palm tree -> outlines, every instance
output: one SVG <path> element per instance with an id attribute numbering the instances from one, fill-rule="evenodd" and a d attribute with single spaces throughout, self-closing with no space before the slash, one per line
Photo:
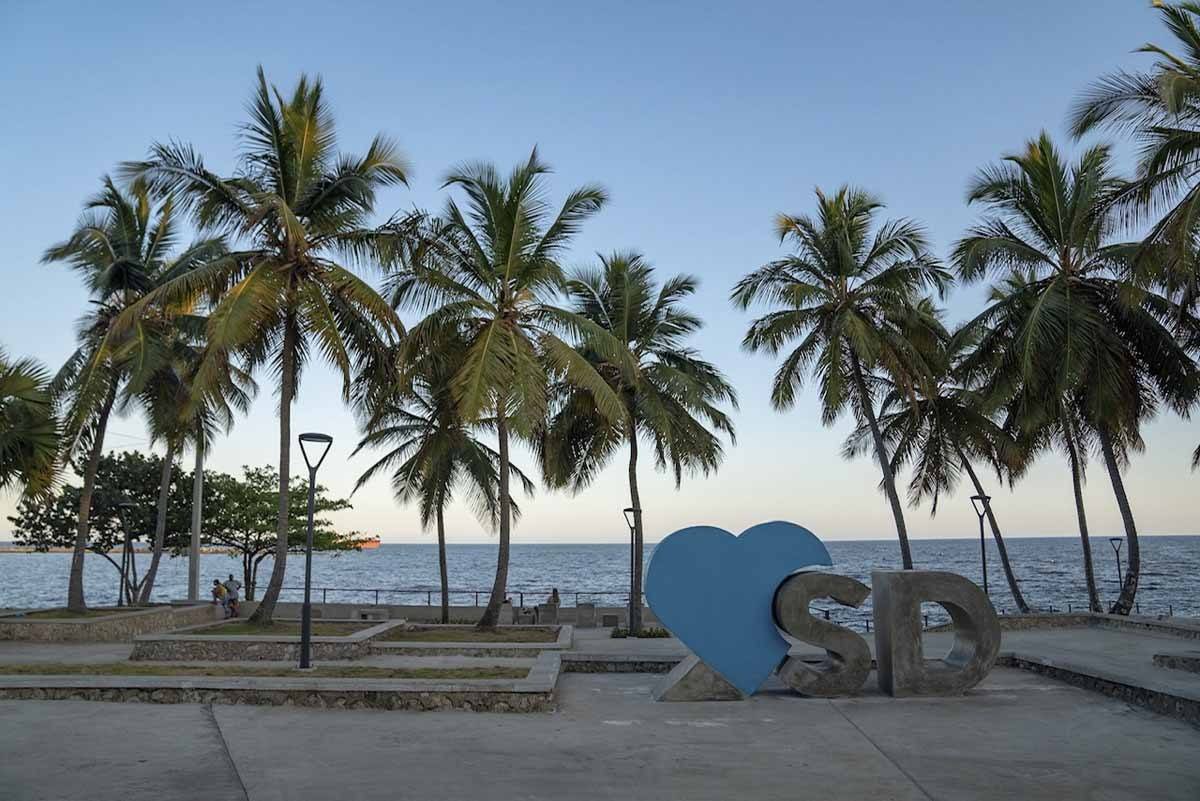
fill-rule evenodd
<path id="1" fill-rule="evenodd" d="M 625 405 L 625 420 L 615 424 L 599 412 L 592 394 L 568 383 L 561 387 L 556 409 L 542 438 L 544 472 L 551 483 L 578 491 L 590 483 L 622 444 L 629 447 L 628 477 L 634 529 L 630 632 L 640 632 L 642 612 L 643 512 L 637 476 L 640 439 L 652 444 L 657 468 L 671 470 L 678 488 L 685 470 L 706 475 L 718 468 L 724 452 L 716 431 L 734 440 L 733 424 L 718 405 L 726 402 L 736 409 L 736 393 L 722 374 L 685 343 L 703 324 L 680 304 L 695 292 L 698 282 L 693 276 L 677 275 L 656 286 L 653 267 L 637 252 L 617 252 L 600 258 L 600 269 L 577 271 L 566 284 L 575 312 L 611 334 L 624 347 L 622 362 L 610 362 L 585 345 L 579 348 Z"/>
<path id="2" fill-rule="evenodd" d="M 470 505 L 481 522 L 494 528 L 498 521 L 499 452 L 477 439 L 476 432 L 494 426 L 494 421 L 484 419 L 470 425 L 461 419 L 449 384 L 457 365 L 443 358 L 427 359 L 409 385 L 368 414 L 363 436 L 353 454 L 367 448 L 386 447 L 388 451 L 362 474 L 355 485 L 356 491 L 382 470 L 390 470 L 394 496 L 399 503 L 417 502 L 422 528 L 437 524 L 442 623 L 449 623 L 449 589 L 445 536 L 444 511 L 460 488 L 465 490 Z M 534 484 L 514 465 L 509 465 L 510 476 L 520 482 L 527 494 L 532 495 Z M 515 501 L 511 508 L 514 519 L 520 515 Z M 446 342 L 439 355 L 444 357 L 451 348 Z"/>
<path id="3" fill-rule="evenodd" d="M 315 350 L 343 375 L 344 394 L 348 398 L 354 366 L 384 339 L 390 340 L 401 327 L 398 318 L 379 293 L 340 261 L 365 262 L 378 250 L 385 232 L 366 227 L 374 208 L 377 188 L 407 182 L 407 169 L 392 141 L 376 136 L 362 157 L 337 154 L 335 126 L 325 101 L 322 82 L 302 76 L 289 98 L 269 84 L 259 67 L 257 87 L 250 103 L 251 118 L 242 129 L 240 165 L 230 178 L 216 175 L 190 146 L 176 143 L 154 145 L 149 160 L 125 164 L 125 175 L 147 181 L 157 191 L 177 197 L 203 230 L 228 234 L 237 246 L 223 257 L 151 294 L 127 319 L 133 319 L 146 305 L 202 295 L 211 306 L 205 332 L 206 352 L 194 382 L 200 395 L 212 394 L 238 358 L 250 369 L 266 364 L 278 377 L 280 498 L 274 563 L 269 585 L 252 620 L 263 625 L 271 621 L 285 573 L 287 552 L 291 430 L 291 407 L 297 397 L 302 370 Z"/>
<path id="4" fill-rule="evenodd" d="M 1107 146 L 1089 148 L 1068 168 L 1045 132 L 1021 153 L 981 171 L 968 192 L 969 202 L 983 202 L 992 214 L 971 229 L 954 248 L 954 263 L 963 280 L 974 281 L 994 272 L 1010 279 L 990 306 L 971 325 L 994 332 L 1003 344 L 990 348 L 999 355 L 995 381 L 1012 400 L 1017 425 L 1031 432 L 1049 423 L 1063 433 L 1074 460 L 1078 462 L 1082 428 L 1094 433 L 1118 502 L 1129 545 L 1129 571 L 1112 613 L 1128 614 L 1136 593 L 1141 562 L 1136 526 L 1121 475 L 1127 449 L 1140 446 L 1140 424 L 1153 415 L 1160 400 L 1185 413 L 1197 394 L 1197 368 L 1169 327 L 1181 316 L 1179 307 L 1133 276 L 1138 244 L 1110 242 L 1115 223 L 1110 199 L 1125 186 L 1113 175 Z"/>
<path id="5" fill-rule="evenodd" d="M 170 253 L 178 238 L 174 204 L 168 199 L 155 206 L 147 183 L 135 180 L 125 194 L 106 177 L 101 192 L 87 202 L 85 213 L 69 238 L 45 251 L 43 263 L 64 262 L 82 274 L 92 297 L 92 307 L 78 325 L 79 346 L 53 379 L 53 391 L 63 398 L 63 461 L 83 453 L 83 477 L 68 594 L 68 609 L 85 611 L 83 574 L 96 472 L 103 449 L 107 423 L 121 390 L 131 377 L 152 374 L 161 364 L 170 327 L 169 319 L 186 310 L 191 301 L 163 306 L 164 314 L 134 316 L 130 323 L 120 323 L 121 316 L 164 284 L 172 283 L 223 251 L 220 239 L 200 239 L 176 255 Z"/>
<path id="6" fill-rule="evenodd" d="M 166 344 L 168 351 L 161 366 L 144 379 L 130 382 L 131 402 L 139 402 L 149 422 L 151 443 L 163 442 L 166 450 L 160 481 L 151 561 L 142 581 L 138 603 L 149 603 L 164 547 L 172 473 L 176 457 L 189 443 L 197 454 L 203 454 L 205 442 L 210 442 L 220 430 L 228 432 L 232 427 L 236 411 L 247 412 L 257 388 L 250 374 L 234 364 L 217 376 L 218 384 L 204 395 L 195 391 L 194 380 L 204 358 L 203 335 L 208 320 L 198 315 L 180 315 L 171 321 L 173 328 Z M 202 483 L 202 456 L 197 463 L 198 474 L 193 476 L 194 489 Z M 194 502 L 199 503 L 194 490 Z"/>
<path id="7" fill-rule="evenodd" d="M 443 185 L 461 190 L 467 198 L 466 212 L 451 198 L 441 219 L 428 222 L 420 259 L 409 259 L 390 281 L 392 303 L 425 311 L 429 314 L 408 333 L 410 353 L 433 353 L 449 332 L 465 342 L 464 358 L 449 382 L 461 418 L 471 424 L 487 417 L 494 420 L 499 456 L 499 539 L 496 574 L 489 601 L 479 623 L 481 628 L 495 627 L 505 595 L 511 534 L 510 433 L 530 439 L 545 418 L 550 381 L 557 375 L 593 393 L 598 408 L 607 419 L 619 421 L 625 412 L 619 398 L 585 358 L 558 335 L 566 331 L 582 338 L 607 355 L 619 354 L 617 343 L 594 324 L 552 303 L 565 278 L 558 260 L 584 220 L 599 210 L 608 196 L 599 186 L 586 186 L 572 191 L 556 213 L 545 198 L 545 176 L 550 171 L 535 151 L 505 179 L 490 164 L 466 164 L 452 171 Z"/>
<path id="8" fill-rule="evenodd" d="M 31 359 L 14 360 L 0 347 L 0 491 L 18 486 L 27 497 L 39 498 L 52 489 L 59 470 L 59 424 L 53 396 L 50 390 L 50 375 L 44 366 Z"/>
<path id="9" fill-rule="evenodd" d="M 1200 277 L 1192 251 L 1200 215 L 1200 4 L 1190 2 L 1175 4 L 1156 3 L 1156 11 L 1175 40 L 1172 48 L 1146 43 L 1137 51 L 1158 56 L 1149 71 L 1117 71 L 1101 78 L 1081 96 L 1070 114 L 1071 131 L 1077 138 L 1097 129 L 1132 134 L 1141 146 L 1137 177 L 1112 198 L 1121 207 L 1146 216 L 1168 209 L 1146 235 L 1142 261 L 1190 307 L 1200 300 Z"/>
<path id="10" fill-rule="evenodd" d="M 919 385 L 914 400 L 907 389 L 883 377 L 878 380 L 886 392 L 878 415 L 883 440 L 892 450 L 892 471 L 907 466 L 913 468 L 908 490 L 909 503 L 915 506 L 928 497 L 931 517 L 936 515 L 940 494 L 954 492 L 964 472 L 978 497 L 988 495 L 972 463 L 977 461 L 994 468 L 998 476 L 1012 472 L 1019 461 L 1017 445 L 993 418 L 993 413 L 963 367 L 963 358 L 974 344 L 973 331 L 964 329 L 939 337 L 935 351 L 923 357 L 933 372 L 928 391 Z M 1022 614 L 1030 611 L 1016 578 L 991 502 L 983 505 L 1014 602 Z M 872 446 L 870 430 L 860 424 L 847 441 L 845 454 L 851 456 L 868 451 Z"/>
<path id="11" fill-rule="evenodd" d="M 874 409 L 873 377 L 878 371 L 911 393 L 914 380 L 923 381 L 928 372 L 919 350 L 905 336 L 903 320 L 910 318 L 920 295 L 931 289 L 943 294 L 952 279 L 929 252 L 922 228 L 908 220 L 889 220 L 879 225 L 871 236 L 872 222 L 883 203 L 862 190 L 843 187 L 830 197 L 817 189 L 817 217 L 778 215 L 775 229 L 782 242 L 791 242 L 796 252 L 764 266 L 741 279 L 734 287 L 731 300 L 743 310 L 761 302 L 772 309 L 752 323 L 742 343 L 751 353 L 764 350 L 772 354 L 800 338 L 795 348 L 785 357 L 773 379 L 771 401 L 776 410 L 791 408 L 810 370 L 818 375 L 824 423 L 830 426 L 848 406 L 868 427 L 895 522 L 904 569 L 913 567 L 905 522 L 891 464 Z"/>

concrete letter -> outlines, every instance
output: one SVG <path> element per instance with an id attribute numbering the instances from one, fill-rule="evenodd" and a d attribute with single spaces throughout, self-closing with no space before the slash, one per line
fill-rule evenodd
<path id="1" fill-rule="evenodd" d="M 988 598 L 974 583 L 959 575 L 947 572 L 909 571 L 874 571 L 872 575 L 877 669 L 879 689 L 894 696 L 959 694 L 979 683 L 991 669 L 999 652 L 1001 633 L 998 618 Z M 923 659 L 921 605 L 923 601 L 938 603 L 948 611 L 954 626 L 954 643 L 949 653 L 941 659 L 927 661 Z"/>
<path id="2" fill-rule="evenodd" d="M 845 606 L 858 607 L 872 591 L 869 587 L 849 577 L 821 572 L 799 572 L 785 579 L 777 588 L 773 605 L 776 624 L 789 635 L 804 642 L 825 648 L 827 656 L 821 663 L 809 664 L 795 657 L 786 657 L 778 670 L 781 679 L 800 694 L 823 697 L 852 694 L 861 688 L 870 671 L 871 657 L 868 645 L 864 639 L 849 629 L 814 617 L 808 608 L 814 598 L 829 598 Z"/>

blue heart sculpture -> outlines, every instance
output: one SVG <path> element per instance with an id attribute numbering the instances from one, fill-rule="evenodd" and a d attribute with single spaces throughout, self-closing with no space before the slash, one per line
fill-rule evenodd
<path id="1" fill-rule="evenodd" d="M 833 564 L 827 549 L 813 533 L 802 527 L 784 520 L 758 524 L 736 536 L 721 528 L 706 526 L 687 527 L 670 534 L 656 546 L 648 567 L 645 592 L 649 606 L 666 627 L 708 665 L 747 695 L 754 693 L 786 655 L 790 646 L 775 627 L 772 609 L 774 595 L 779 584 L 792 573 L 806 567 Z"/>

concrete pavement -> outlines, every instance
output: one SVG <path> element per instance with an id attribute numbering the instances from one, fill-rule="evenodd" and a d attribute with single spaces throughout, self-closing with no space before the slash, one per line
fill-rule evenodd
<path id="1" fill-rule="evenodd" d="M 965 698 L 893 699 L 875 694 L 828 702 L 768 691 L 742 703 L 660 704 L 648 700 L 655 675 L 570 675 L 560 678 L 559 709 L 553 714 L 410 713 L 197 705 L 155 706 L 58 701 L 0 702 L 0 797 L 14 801 L 159 801 L 220 798 L 259 801 L 490 799 L 654 801 L 658 799 L 821 799 L 825 801 L 1020 799 L 1024 801 L 1083 799 L 1193 801 L 1200 796 L 1200 730 L 1067 685 L 1011 669 L 999 669 Z"/>

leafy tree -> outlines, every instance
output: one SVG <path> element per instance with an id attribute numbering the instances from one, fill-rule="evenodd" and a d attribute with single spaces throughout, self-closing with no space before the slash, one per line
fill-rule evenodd
<path id="1" fill-rule="evenodd" d="M 905 521 L 889 456 L 874 409 L 873 377 L 879 372 L 911 394 L 915 385 L 928 379 L 929 371 L 908 335 L 919 327 L 912 317 L 922 293 L 932 289 L 942 294 L 952 278 L 929 252 L 922 228 L 908 220 L 888 220 L 877 226 L 872 236 L 872 224 L 883 203 L 864 191 L 843 187 L 830 197 L 817 189 L 817 217 L 779 214 L 775 227 L 781 241 L 794 245 L 795 253 L 761 267 L 738 281 L 732 293 L 733 303 L 744 310 L 761 302 L 772 309 L 752 323 L 742 343 L 748 351 L 776 353 L 800 339 L 784 359 L 773 379 L 771 403 L 778 410 L 790 409 L 810 370 L 817 374 L 825 425 L 832 424 L 849 406 L 869 430 L 895 521 L 904 568 L 913 568 Z"/>
<path id="2" fill-rule="evenodd" d="M 656 287 L 653 267 L 639 253 L 627 252 L 601 256 L 599 269 L 574 272 L 566 284 L 574 312 L 611 334 L 624 348 L 621 361 L 609 361 L 585 344 L 578 349 L 624 403 L 625 420 L 613 421 L 601 414 L 592 393 L 568 383 L 561 386 L 557 403 L 542 441 L 543 462 L 549 482 L 578 491 L 590 483 L 622 444 L 629 447 L 628 480 L 634 520 L 631 633 L 641 630 L 643 542 L 642 507 L 637 478 L 640 439 L 652 444 L 657 468 L 671 470 L 678 488 L 684 471 L 708 474 L 717 469 L 724 454 L 718 433 L 734 438 L 733 424 L 719 405 L 737 406 L 736 392 L 719 371 L 687 345 L 687 339 L 702 326 L 701 320 L 680 305 L 697 290 L 696 278 L 678 274 Z"/>
<path id="3" fill-rule="evenodd" d="M 211 543 L 225 547 L 242 560 L 245 599 L 253 602 L 258 582 L 258 568 L 263 560 L 274 553 L 277 545 L 276 527 L 279 504 L 279 476 L 272 467 L 253 468 L 244 466 L 242 478 L 236 478 L 224 473 L 209 472 L 204 480 L 207 487 L 205 533 Z M 313 547 L 315 551 L 333 551 L 360 550 L 359 539 L 355 534 L 340 535 L 324 514 L 350 508 L 349 500 L 330 498 L 325 487 L 316 485 Z M 288 549 L 292 552 L 304 553 L 307 534 L 307 480 L 293 477 L 289 483 L 289 512 Z"/>
<path id="4" fill-rule="evenodd" d="M 152 313 L 136 313 L 127 325 L 117 325 L 122 313 L 159 287 L 169 283 L 224 251 L 220 239 L 201 239 L 176 255 L 171 252 L 179 236 L 172 202 L 167 200 L 155 206 L 145 181 L 134 181 L 125 193 L 105 177 L 102 191 L 86 203 L 86 210 L 70 238 L 46 250 L 42 262 L 64 262 L 82 275 L 91 295 L 92 306 L 78 325 L 78 347 L 54 378 L 52 390 L 63 399 L 63 461 L 78 459 L 82 478 L 67 604 L 72 611 L 86 610 L 83 575 L 96 473 L 103 452 L 106 426 L 122 388 L 156 370 L 175 315 L 185 312 L 193 299 L 183 298 Z"/>
<path id="5" fill-rule="evenodd" d="M 1129 449 L 1141 448 L 1140 427 L 1164 402 L 1184 414 L 1196 397 L 1200 376 L 1192 359 L 1169 328 L 1181 316 L 1181 308 L 1136 278 L 1133 267 L 1138 244 L 1111 242 L 1115 221 L 1110 200 L 1124 185 L 1112 172 L 1108 147 L 1091 147 L 1068 167 L 1045 132 L 1020 153 L 981 171 L 969 190 L 969 201 L 983 203 L 991 213 L 954 247 L 954 264 L 963 280 L 975 281 L 994 273 L 1008 279 L 995 294 L 995 301 L 971 324 L 983 331 L 981 346 L 993 356 L 993 392 L 1008 400 L 1016 426 L 1031 440 L 1045 427 L 1066 436 L 1073 462 L 1079 461 L 1082 430 L 1094 433 L 1116 497 L 1128 540 L 1128 569 L 1119 598 L 1110 611 L 1126 615 L 1133 605 L 1140 575 L 1140 553 L 1136 525 L 1121 475 Z"/>
<path id="6" fill-rule="evenodd" d="M 251 117 L 242 130 L 240 165 L 230 178 L 211 172 L 195 149 L 180 143 L 154 144 L 149 160 L 125 164 L 124 173 L 178 199 L 203 230 L 228 234 L 236 245 L 228 254 L 161 288 L 124 316 L 128 326 L 150 305 L 175 303 L 201 294 L 212 306 L 205 330 L 206 353 L 195 379 L 197 393 L 211 395 L 239 358 L 250 369 L 266 364 L 279 379 L 279 506 L 277 511 L 275 560 L 271 580 L 253 620 L 269 623 L 285 574 L 290 514 L 291 407 L 296 398 L 302 371 L 315 350 L 342 373 L 347 396 L 355 363 L 401 328 L 390 306 L 344 263 L 362 263 L 374 255 L 386 233 L 368 227 L 378 188 L 407 182 L 408 169 L 391 140 L 377 136 L 362 157 L 337 154 L 335 125 L 326 103 L 322 82 L 302 76 L 289 97 L 269 85 L 260 67 L 257 87 L 249 106 Z"/>
<path id="7" fill-rule="evenodd" d="M 935 351 L 925 354 L 924 361 L 933 370 L 931 385 L 917 385 L 914 400 L 907 389 L 881 376 L 878 380 L 885 393 L 879 414 L 879 425 L 885 443 L 891 448 L 893 471 L 910 466 L 912 473 L 908 488 L 908 500 L 913 506 L 929 498 L 931 516 L 936 515 L 940 494 L 954 492 L 965 472 L 977 496 L 988 495 L 972 463 L 980 462 L 995 469 L 998 477 L 1014 471 L 1021 460 L 1017 442 L 995 421 L 984 397 L 963 368 L 963 358 L 975 342 L 973 332 L 965 329 L 938 338 Z M 1030 611 L 1014 573 L 993 508 L 989 502 L 984 507 L 1014 602 L 1023 614 Z M 848 456 L 869 451 L 873 446 L 870 429 L 860 424 L 847 441 L 845 451 Z"/>
<path id="8" fill-rule="evenodd" d="M 94 486 L 87 549 L 93 553 L 102 556 L 122 575 L 122 565 L 112 558 L 111 552 L 122 547 L 127 535 L 131 541 L 150 540 L 155 527 L 159 483 L 164 459 L 156 455 L 133 452 L 106 453 L 98 462 Z M 68 482 L 50 498 L 23 498 L 14 516 L 9 517 L 16 541 L 42 551 L 58 548 L 73 548 L 76 541 L 77 510 L 82 487 Z M 165 529 L 168 546 L 180 545 L 186 529 L 189 504 L 185 475 L 176 475 L 168 486 Z M 128 584 L 120 595 L 136 597 L 144 581 L 137 581 L 136 561 L 122 577 Z M 123 502 L 130 505 L 124 509 L 118 508 Z"/>
<path id="9" fill-rule="evenodd" d="M 545 198 L 544 181 L 550 168 L 539 160 L 536 150 L 505 179 L 490 164 L 469 164 L 452 171 L 444 184 L 466 194 L 466 212 L 451 198 L 442 217 L 425 224 L 419 248 L 404 250 L 407 257 L 388 282 L 393 304 L 429 312 L 408 334 L 409 361 L 436 350 L 448 335 L 465 341 L 465 356 L 449 383 L 462 420 L 473 423 L 490 417 L 494 422 L 498 443 L 499 542 L 496 574 L 490 598 L 479 624 L 482 628 L 495 627 L 506 589 L 512 515 L 509 444 L 510 433 L 530 439 L 545 418 L 550 382 L 558 376 L 595 394 L 598 409 L 609 419 L 620 420 L 624 414 L 621 401 L 588 361 L 558 335 L 571 332 L 611 358 L 619 359 L 619 344 L 592 323 L 552 303 L 564 280 L 559 258 L 585 219 L 599 210 L 608 196 L 600 187 L 586 186 L 572 191 L 556 213 Z"/>
<path id="10" fill-rule="evenodd" d="M 52 489 L 58 473 L 59 423 L 53 397 L 50 391 L 50 375 L 42 365 L 31 359 L 13 359 L 0 347 L 0 491 L 19 486 L 25 495 L 36 498 L 46 495 Z"/>
<path id="11" fill-rule="evenodd" d="M 444 511 L 459 490 L 464 490 L 472 510 L 481 521 L 494 529 L 498 520 L 499 452 L 479 440 L 476 434 L 494 427 L 494 421 L 486 418 L 470 424 L 461 418 L 449 384 L 461 349 L 444 340 L 439 354 L 426 359 L 409 386 L 394 394 L 366 417 L 363 437 L 353 453 L 369 448 L 386 447 L 385 454 L 362 473 L 355 486 L 355 491 L 380 472 L 390 470 L 393 493 L 398 503 L 417 502 L 422 527 L 437 526 L 442 623 L 449 623 L 449 591 L 445 538 Z M 530 496 L 535 485 L 514 465 L 509 465 L 510 476 L 520 482 Z M 514 519 L 520 515 L 515 501 L 511 508 Z"/>

